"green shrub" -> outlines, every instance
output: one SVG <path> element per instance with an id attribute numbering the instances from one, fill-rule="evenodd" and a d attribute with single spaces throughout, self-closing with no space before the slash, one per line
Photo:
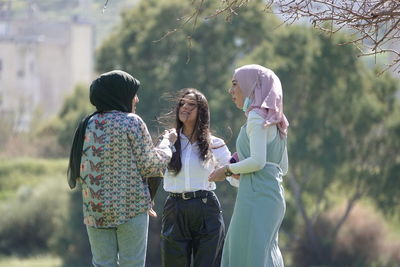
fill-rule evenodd
<path id="1" fill-rule="evenodd" d="M 85 225 L 83 223 L 82 199 L 81 190 L 75 190 L 68 193 L 68 197 L 66 203 L 64 203 L 67 208 L 63 221 L 60 221 L 61 224 L 59 228 L 63 230 L 55 232 L 49 242 L 50 246 L 53 252 L 59 255 L 63 260 L 65 266 L 71 266 L 75 267 L 86 266 L 90 266 L 91 258 L 91 252 Z"/>
<path id="2" fill-rule="evenodd" d="M 61 183 L 65 182 L 64 186 L 67 187 L 66 182 L 67 159 L 52 160 L 28 158 L 10 159 L 0 158 L 0 200 L 13 196 L 21 185 L 29 186 L 33 187 L 42 181 L 48 179 L 55 179 L 57 175 L 57 180 Z"/>
<path id="3" fill-rule="evenodd" d="M 3 202 L 0 208 L 0 212 L 6 216 L 0 216 L 0 254 L 11 254 L 28 255 L 49 250 L 48 241 L 55 232 L 62 230 L 60 221 L 64 221 L 63 217 L 66 213 L 67 190 L 66 186 L 60 186 L 60 177 L 54 177 L 54 179 L 47 179 L 34 187 L 26 185 L 20 186 L 15 197 L 7 200 Z"/>
<path id="4" fill-rule="evenodd" d="M 63 261 L 64 266 L 89 266 L 91 254 L 85 227 L 83 223 L 81 193 L 77 190 L 70 192 L 66 179 L 67 159 L 52 160 L 44 159 L 21 158 L 23 159 L 0 160 L 0 208 L 0 212 L 6 216 L 0 217 L 0 254 L 6 255 L 15 254 L 22 257 L 45 253 L 52 253 L 58 255 Z"/>
<path id="5" fill-rule="evenodd" d="M 310 244 L 310 241 L 305 231 L 297 243 L 293 256 L 293 261 L 298 266 L 375 266 L 398 266 L 400 262 L 399 252 L 395 250 L 400 246 L 398 241 L 389 241 L 388 236 L 388 230 L 385 221 L 381 215 L 372 209 L 357 205 L 353 209 L 337 235 L 332 235 L 334 229 L 343 214 L 343 209 L 335 209 L 320 216 L 313 226 L 319 242 L 320 250 L 322 255 L 317 255 L 315 251 Z"/>

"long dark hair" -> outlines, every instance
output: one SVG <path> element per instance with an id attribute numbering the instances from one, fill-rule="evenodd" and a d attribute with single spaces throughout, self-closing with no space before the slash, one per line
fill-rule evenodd
<path id="1" fill-rule="evenodd" d="M 195 125 L 194 130 L 189 139 L 190 141 L 193 137 L 197 142 L 199 149 L 200 154 L 200 158 L 204 163 L 212 158 L 211 148 L 210 141 L 211 143 L 210 135 L 210 117 L 207 98 L 200 92 L 196 89 L 192 88 L 185 88 L 180 91 L 180 95 L 178 98 L 178 102 L 175 109 L 175 127 L 177 131 L 178 135 L 178 139 L 175 143 L 176 152 L 173 153 L 172 158 L 168 166 L 169 171 L 173 173 L 178 174 L 182 168 L 181 153 L 180 133 L 183 127 L 183 123 L 179 120 L 179 110 L 182 104 L 182 100 L 186 95 L 190 94 L 194 94 L 196 99 L 197 109 L 197 116 Z"/>

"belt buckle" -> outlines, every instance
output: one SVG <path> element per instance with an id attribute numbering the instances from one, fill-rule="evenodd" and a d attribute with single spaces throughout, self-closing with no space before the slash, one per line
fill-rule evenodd
<path id="1" fill-rule="evenodd" d="M 182 195 L 181 195 L 183 200 L 188 200 L 191 198 L 189 197 L 185 197 L 185 193 L 187 192 L 183 192 Z"/>

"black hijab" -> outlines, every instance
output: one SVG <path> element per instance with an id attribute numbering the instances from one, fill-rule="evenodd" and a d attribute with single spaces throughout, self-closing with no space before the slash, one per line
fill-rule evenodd
<path id="1" fill-rule="evenodd" d="M 135 96 L 140 85 L 140 82 L 129 74 L 123 71 L 117 70 L 116 70 L 102 74 L 100 77 L 93 81 L 90 87 L 90 102 L 96 107 L 96 111 L 85 118 L 81 121 L 76 129 L 71 149 L 68 169 L 67 173 L 68 179 L 68 183 L 71 189 L 75 188 L 76 184 L 76 180 L 80 175 L 80 168 L 85 132 L 89 119 L 95 114 L 113 110 L 116 110 L 124 112 L 131 112 L 132 108 L 132 101 Z"/>

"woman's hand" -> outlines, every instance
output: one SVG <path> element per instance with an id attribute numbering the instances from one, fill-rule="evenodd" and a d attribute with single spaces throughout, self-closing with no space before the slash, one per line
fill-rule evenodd
<path id="1" fill-rule="evenodd" d="M 175 128 L 171 128 L 173 129 L 165 130 L 163 136 L 168 139 L 169 139 L 170 143 L 173 144 L 176 142 L 177 138 L 177 133 Z"/>
<path id="2" fill-rule="evenodd" d="M 155 204 L 155 202 L 153 201 L 151 201 L 151 207 L 149 211 L 148 209 L 148 215 L 151 217 L 157 218 L 158 216 L 156 212 L 155 212 L 153 208 Z"/>
<path id="3" fill-rule="evenodd" d="M 225 167 L 221 167 L 219 168 L 214 170 L 209 176 L 208 181 L 212 182 L 219 181 L 224 181 L 226 179 L 225 172 Z"/>
<path id="4" fill-rule="evenodd" d="M 236 178 L 234 179 L 240 180 L 240 174 L 234 174 L 230 177 Z"/>
<path id="5" fill-rule="evenodd" d="M 148 212 L 148 215 L 152 217 L 156 218 L 159 216 L 157 214 L 153 209 L 152 207 Z"/>

